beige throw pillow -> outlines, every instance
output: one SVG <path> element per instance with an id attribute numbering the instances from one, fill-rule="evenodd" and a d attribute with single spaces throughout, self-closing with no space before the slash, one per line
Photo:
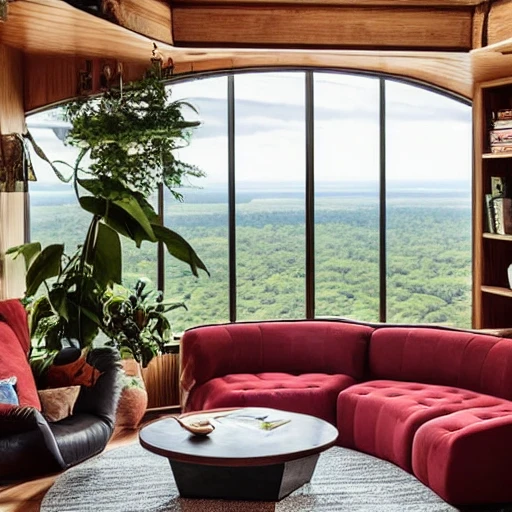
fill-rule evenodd
<path id="1" fill-rule="evenodd" d="M 73 386 L 47 389 L 43 390 L 38 390 L 39 397 L 41 402 L 43 416 L 50 422 L 54 422 L 59 421 L 73 414 L 74 406 L 80 391 L 80 386 Z"/>

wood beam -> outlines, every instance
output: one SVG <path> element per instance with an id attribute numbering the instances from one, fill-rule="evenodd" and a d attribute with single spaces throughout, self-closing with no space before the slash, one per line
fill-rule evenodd
<path id="1" fill-rule="evenodd" d="M 218 70 L 248 69 L 255 68 L 306 68 L 339 70 L 368 71 L 416 80 L 436 86 L 467 98 L 471 98 L 473 87 L 469 54 L 465 53 L 429 52 L 403 52 L 337 51 L 296 51 L 292 52 L 282 51 L 267 51 L 248 50 L 241 52 L 217 51 L 194 61 L 181 61 L 176 63 L 175 72 L 179 74 L 197 73 Z"/>
<path id="2" fill-rule="evenodd" d="M 448 50 L 465 51 L 471 49 L 472 17 L 473 8 L 444 9 L 371 7 L 304 6 L 299 9 L 285 4 L 277 6 L 259 5 L 240 5 L 235 8 L 215 5 L 197 6 L 193 4 L 184 4 L 173 7 L 173 37 L 175 46 L 234 47 L 331 48 Z"/>
<path id="3" fill-rule="evenodd" d="M 244 4 L 261 5 L 292 4 L 300 8 L 304 6 L 319 5 L 335 7 L 344 6 L 364 7 L 371 6 L 406 7 L 445 7 L 449 8 L 461 6 L 475 6 L 486 2 L 486 0 L 212 0 L 169 0 L 173 6 L 177 6 L 181 4 L 192 5 L 197 5 L 212 4 L 236 7 Z"/>

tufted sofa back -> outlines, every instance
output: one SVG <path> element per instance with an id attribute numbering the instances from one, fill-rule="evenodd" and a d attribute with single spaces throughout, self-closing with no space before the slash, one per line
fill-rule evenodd
<path id="1" fill-rule="evenodd" d="M 292 321 L 242 323 L 206 326 L 199 327 L 186 331 L 182 339 L 181 349 L 182 367 L 181 384 L 186 391 L 213 378 L 231 374 L 273 372 L 283 372 L 297 375 L 307 373 L 345 374 L 359 380 L 364 376 L 369 339 L 374 329 L 370 326 L 323 320 L 306 321 Z"/>
<path id="2" fill-rule="evenodd" d="M 369 349 L 369 379 L 383 379 L 427 383 L 458 387 L 507 399 L 512 399 L 512 340 L 476 333 L 445 329 L 421 327 L 382 327 L 375 330 L 371 338 Z"/>

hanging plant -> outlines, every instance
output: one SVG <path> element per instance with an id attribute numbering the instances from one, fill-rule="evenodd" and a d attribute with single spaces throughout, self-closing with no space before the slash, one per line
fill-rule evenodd
<path id="1" fill-rule="evenodd" d="M 67 137 L 66 142 L 81 149 L 81 159 L 89 153 L 92 163 L 85 172 L 103 184 L 118 183 L 146 197 L 152 193 L 160 183 L 164 184 L 176 198 L 181 199 L 181 195 L 174 188 L 183 186 L 190 177 L 201 177 L 205 174 L 195 166 L 186 163 L 176 158 L 175 151 L 188 145 L 194 128 L 200 125 L 199 121 L 189 121 L 185 119 L 183 111 L 187 109 L 196 112 L 195 108 L 189 103 L 184 101 L 170 101 L 164 84 L 154 73 L 124 88 L 112 89 L 97 98 L 86 98 L 72 103 L 66 107 L 66 118 L 73 126 Z"/>

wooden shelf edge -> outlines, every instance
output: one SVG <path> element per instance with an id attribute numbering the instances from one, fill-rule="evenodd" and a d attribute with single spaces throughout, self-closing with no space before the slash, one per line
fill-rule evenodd
<path id="1" fill-rule="evenodd" d="M 482 156 L 483 159 L 497 159 L 508 158 L 512 158 L 512 150 L 508 152 L 496 153 L 483 153 Z"/>
<path id="2" fill-rule="evenodd" d="M 505 235 L 493 233 L 484 232 L 482 235 L 483 238 L 504 241 L 508 241 L 512 242 L 512 235 Z"/>
<path id="3" fill-rule="evenodd" d="M 483 285 L 482 284 L 481 289 L 482 292 L 501 296 L 506 297 L 512 298 L 512 289 L 502 287 L 490 286 Z"/>

